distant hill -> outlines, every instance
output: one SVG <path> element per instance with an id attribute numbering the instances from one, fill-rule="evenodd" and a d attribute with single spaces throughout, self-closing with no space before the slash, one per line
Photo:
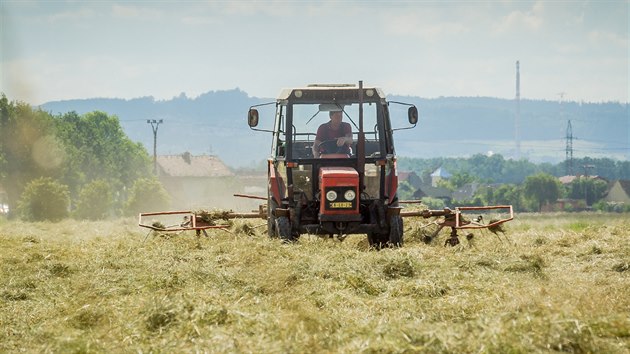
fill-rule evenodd
<path id="1" fill-rule="evenodd" d="M 176 154 L 188 151 L 194 154 L 209 153 L 217 155 L 229 165 L 235 167 L 250 166 L 266 158 L 270 150 L 270 134 L 250 130 L 246 123 L 247 110 L 252 105 L 273 101 L 273 98 L 255 98 L 238 89 L 224 91 L 210 91 L 192 99 L 182 94 L 169 100 L 156 100 L 152 97 L 144 97 L 127 100 L 98 98 L 49 102 L 42 105 L 42 109 L 56 115 L 72 111 L 81 114 L 97 110 L 118 116 L 126 133 L 132 140 L 141 142 L 151 153 L 153 145 L 153 133 L 146 119 L 164 119 L 158 130 L 158 154 Z M 415 129 L 397 131 L 395 135 L 398 155 L 421 158 L 467 156 L 479 153 L 500 153 L 507 158 L 515 157 L 515 125 L 516 105 L 514 100 L 482 97 L 445 97 L 430 99 L 415 97 L 389 96 L 389 100 L 412 103 L 418 106 L 421 120 Z M 574 156 L 607 157 L 617 159 L 630 159 L 630 129 L 628 104 L 610 103 L 597 103 L 557 102 L 537 100 L 520 100 L 520 117 L 521 156 L 537 162 L 557 162 L 565 159 L 566 133 L 568 119 L 572 124 Z M 406 119 L 404 107 L 391 104 L 393 126 L 404 126 Z M 274 106 L 261 107 L 261 126 L 271 128 Z"/>

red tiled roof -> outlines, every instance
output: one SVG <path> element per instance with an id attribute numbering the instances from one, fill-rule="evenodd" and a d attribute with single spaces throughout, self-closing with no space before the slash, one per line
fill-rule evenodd
<path id="1" fill-rule="evenodd" d="M 216 177 L 233 176 L 233 174 L 229 169 L 218 157 L 209 155 L 194 156 L 188 153 L 178 155 L 173 155 L 157 156 L 157 162 L 161 175 L 176 177 Z"/>
<path id="2" fill-rule="evenodd" d="M 568 175 L 564 176 L 558 177 L 558 180 L 563 184 L 568 184 L 572 183 L 575 179 L 585 177 L 589 179 L 596 179 L 606 181 L 606 179 L 602 177 L 595 175 L 590 176 L 578 175 Z"/>
<path id="3" fill-rule="evenodd" d="M 562 176 L 557 179 L 563 184 L 569 184 L 574 181 L 577 177 L 578 176 L 569 175 L 565 175 L 567 176 Z"/>

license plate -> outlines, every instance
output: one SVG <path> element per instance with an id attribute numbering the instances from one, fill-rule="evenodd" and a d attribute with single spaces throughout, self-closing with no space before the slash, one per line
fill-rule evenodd
<path id="1" fill-rule="evenodd" d="M 330 204 L 330 208 L 352 208 L 352 202 L 333 202 L 331 203 Z"/>

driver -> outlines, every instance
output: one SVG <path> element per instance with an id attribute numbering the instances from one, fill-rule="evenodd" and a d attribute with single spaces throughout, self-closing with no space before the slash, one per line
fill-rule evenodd
<path id="1" fill-rule="evenodd" d="M 351 124 L 342 121 L 343 113 L 341 110 L 329 111 L 330 121 L 319 126 L 312 149 L 314 158 L 319 158 L 322 153 L 340 153 L 351 154 L 350 147 L 353 142 Z M 339 149 L 336 151 L 323 151 L 323 147 L 322 142 L 330 141 L 336 139 L 336 145 Z"/>

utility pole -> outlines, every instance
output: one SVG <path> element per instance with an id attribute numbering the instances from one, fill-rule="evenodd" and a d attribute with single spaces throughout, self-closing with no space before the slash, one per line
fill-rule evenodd
<path id="1" fill-rule="evenodd" d="M 565 159 L 566 175 L 573 175 L 574 171 L 573 160 L 573 138 L 574 140 L 572 129 L 571 120 L 569 119 L 567 123 L 566 134 L 565 138 L 566 140 L 565 155 Z M 563 119 L 565 115 L 563 104 L 563 100 L 566 93 L 564 92 L 557 93 L 560 97 L 559 103 L 560 107 L 560 118 Z"/>
<path id="2" fill-rule="evenodd" d="M 515 130 L 515 138 L 516 148 L 515 154 L 516 160 L 519 160 L 521 156 L 521 152 L 520 129 L 520 66 L 519 61 L 516 61 L 516 95 L 515 99 L 516 105 Z"/>
<path id="3" fill-rule="evenodd" d="M 594 169 L 595 167 L 595 166 L 591 164 L 587 164 L 582 166 L 584 170 L 584 176 L 588 178 L 589 177 L 588 170 L 589 169 Z"/>
<path id="4" fill-rule="evenodd" d="M 147 123 L 151 125 L 154 137 L 153 150 L 153 171 L 154 175 L 157 175 L 157 155 L 156 151 L 157 139 L 157 135 L 159 124 L 163 123 L 163 119 L 157 120 L 153 119 L 155 120 L 147 120 Z"/>

